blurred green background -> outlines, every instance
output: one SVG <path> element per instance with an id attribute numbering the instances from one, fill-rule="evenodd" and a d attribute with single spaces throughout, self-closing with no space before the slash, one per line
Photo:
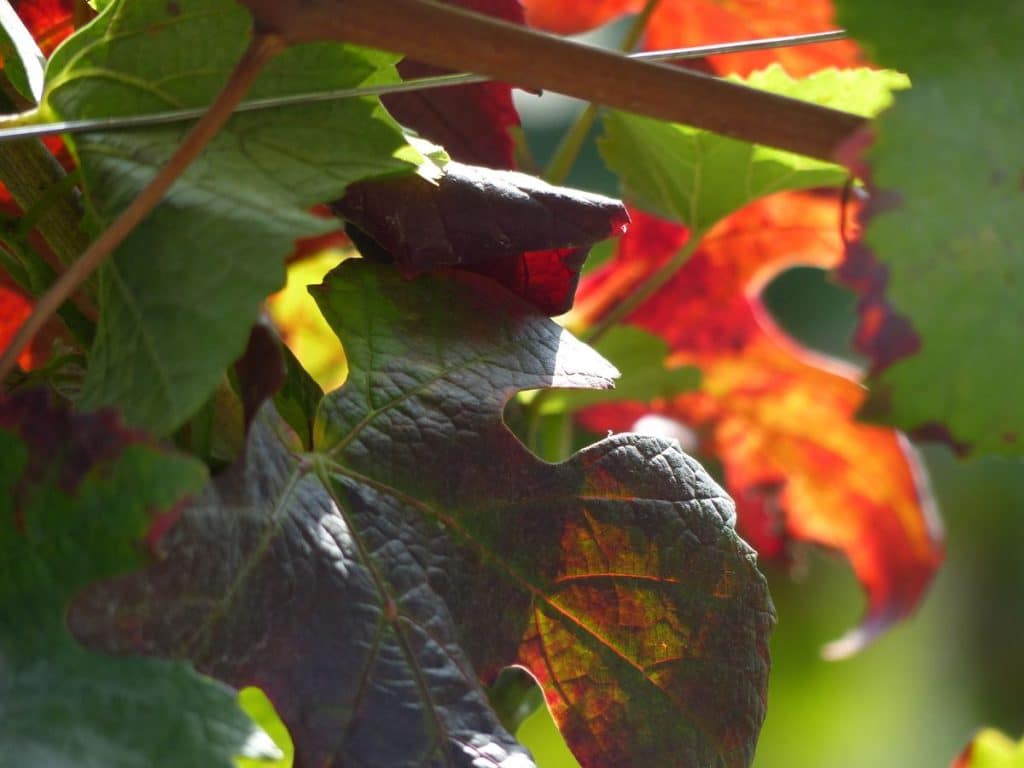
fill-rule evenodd
<path id="1" fill-rule="evenodd" d="M 767 717 L 755 762 L 756 768 L 863 768 L 868 765 L 907 768 L 946 768 L 982 725 L 997 726 L 1015 738 L 1024 730 L 1024 562 L 1019 551 L 1024 542 L 1024 462 L 990 460 L 962 462 L 940 445 L 919 445 L 928 465 L 947 534 L 947 560 L 916 616 L 887 633 L 861 654 L 847 661 L 825 662 L 818 653 L 824 644 L 841 636 L 858 622 L 864 605 L 863 593 L 842 559 L 808 549 L 798 576 L 764 564 L 780 619 L 771 644 L 773 659 Z M 854 297 L 817 269 L 797 269 L 784 274 L 767 288 L 764 298 L 782 327 L 807 345 L 833 355 L 855 359 L 849 344 L 856 321 Z M 517 95 L 530 152 L 541 169 L 581 105 L 563 97 Z M 541 768 L 576 766 L 543 708 L 525 721 L 517 734 L 533 750 Z M 605 171 L 591 140 L 566 184 L 616 195 L 615 179 Z M 619 38 L 621 28 L 604 31 L 606 41 Z"/>

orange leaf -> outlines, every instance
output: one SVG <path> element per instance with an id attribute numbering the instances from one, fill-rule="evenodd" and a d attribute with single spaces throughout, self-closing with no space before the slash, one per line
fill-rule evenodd
<path id="1" fill-rule="evenodd" d="M 893 430 L 858 423 L 853 417 L 865 397 L 857 370 L 806 350 L 784 335 L 769 317 L 759 299 L 760 289 L 784 269 L 800 264 L 832 269 L 842 256 L 837 199 L 805 193 L 784 193 L 757 202 L 717 225 L 673 279 L 632 314 L 628 321 L 665 338 L 672 350 L 670 364 L 699 366 L 704 376 L 701 391 L 645 406 L 604 406 L 586 411 L 583 420 L 592 430 L 630 429 L 638 416 L 652 411 L 687 424 L 698 431 L 703 449 L 722 460 L 726 483 L 738 504 L 741 530 L 765 556 L 784 553 L 788 540 L 804 540 L 844 552 L 868 594 L 868 612 L 862 626 L 827 651 L 836 656 L 856 651 L 890 623 L 911 613 L 943 557 L 938 523 L 919 462 L 906 439 Z M 683 228 L 634 211 L 632 224 L 615 259 L 582 284 L 577 307 L 583 322 L 592 322 L 681 246 L 687 235 Z"/>
<path id="2" fill-rule="evenodd" d="M 836 28 L 833 8 L 830 0 L 811 0 L 798 4 L 757 0 L 662 0 L 649 21 L 644 47 L 647 51 L 823 31 Z M 747 74 L 779 61 L 792 76 L 800 77 L 830 66 L 847 67 L 862 65 L 864 61 L 855 44 L 849 40 L 830 43 L 710 57 L 706 60 L 712 70 L 720 74 Z M 579 32 L 602 24 L 624 14 L 640 11 L 644 4 L 641 0 L 608 0 L 589 2 L 574 0 L 524 0 L 528 22 L 534 26 L 563 34 Z"/>

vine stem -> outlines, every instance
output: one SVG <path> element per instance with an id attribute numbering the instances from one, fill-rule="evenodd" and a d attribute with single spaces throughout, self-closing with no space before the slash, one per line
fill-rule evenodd
<path id="1" fill-rule="evenodd" d="M 551 184 L 562 185 L 567 178 L 597 117 L 598 106 L 590 101 L 566 132 L 549 163 L 543 176 Z M 650 18 L 661 0 L 647 0 L 643 9 L 634 17 L 628 30 L 618 49 L 625 53 L 633 52 L 642 38 Z"/>
<path id="2" fill-rule="evenodd" d="M 750 141 L 832 162 L 835 149 L 868 121 L 860 116 L 793 99 L 689 70 L 632 59 L 621 54 L 580 44 L 433 0 L 389 0 L 386 13 L 381 12 L 381 0 L 239 0 L 251 11 L 259 28 L 279 34 L 289 44 L 332 40 L 394 51 L 449 70 L 468 70 L 531 90 L 548 89 L 613 108 L 701 128 L 744 141 Z"/>
<path id="3" fill-rule="evenodd" d="M 110 255 L 153 208 L 157 206 L 171 187 L 225 124 L 267 62 L 285 47 L 284 41 L 276 35 L 257 33 L 253 38 L 218 96 L 186 136 L 172 156 L 113 223 L 69 267 L 40 299 L 0 359 L 0 380 L 4 380 L 13 368 L 18 357 L 34 336 L 73 293 Z"/>
<path id="4" fill-rule="evenodd" d="M 689 259 L 693 255 L 705 233 L 701 231 L 693 231 L 685 244 L 669 261 L 643 281 L 640 285 L 593 325 L 578 334 L 583 341 L 589 344 L 595 343 L 611 328 L 620 322 L 667 283 L 674 275 Z"/>

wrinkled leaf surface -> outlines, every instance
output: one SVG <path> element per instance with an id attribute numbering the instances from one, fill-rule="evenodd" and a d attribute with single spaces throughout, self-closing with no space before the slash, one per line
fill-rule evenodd
<path id="1" fill-rule="evenodd" d="M 256 422 L 245 460 L 215 484 L 159 544 L 164 559 L 145 574 L 100 586 L 75 608 L 74 626 L 91 643 L 127 650 L 186 655 L 205 671 L 237 685 L 257 684 L 267 692 L 293 735 L 299 764 L 454 765 L 533 765 L 494 718 L 478 681 L 517 661 L 536 675 L 580 762 L 586 766 L 748 766 L 763 713 L 771 606 L 752 551 L 734 535 L 732 505 L 719 487 L 672 442 L 630 435 L 611 437 L 554 466 L 534 458 L 500 420 L 504 404 L 517 390 L 550 386 L 607 387 L 616 371 L 593 351 L 493 283 L 467 273 L 443 273 L 408 282 L 388 267 L 350 260 L 339 267 L 314 294 L 346 347 L 350 378 L 320 406 L 315 454 L 303 456 L 274 430 L 270 415 Z"/>

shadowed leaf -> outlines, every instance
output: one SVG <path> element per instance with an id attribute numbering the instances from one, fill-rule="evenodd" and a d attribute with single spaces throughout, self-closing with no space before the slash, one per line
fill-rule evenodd
<path id="1" fill-rule="evenodd" d="M 671 349 L 670 364 L 698 366 L 703 376 L 700 392 L 631 406 L 600 406 L 584 413 L 584 423 L 596 431 L 629 429 L 642 416 L 653 411 L 698 430 L 704 450 L 722 460 L 727 487 L 737 500 L 741 530 L 766 554 L 784 554 L 789 540 L 808 540 L 843 552 L 869 595 L 864 624 L 828 651 L 836 656 L 856 650 L 893 621 L 907 615 L 916 606 L 943 557 L 937 524 L 918 460 L 906 441 L 895 431 L 857 423 L 854 415 L 866 396 L 855 370 L 799 347 L 774 325 L 757 296 L 774 275 L 795 264 L 832 268 L 840 258 L 839 209 L 835 198 L 788 193 L 764 199 L 715 226 L 675 277 L 630 315 L 627 321 L 664 338 Z M 576 312 L 583 322 L 599 317 L 683 245 L 688 235 L 682 227 L 633 211 L 634 222 L 616 258 L 583 283 Z"/>
<path id="2" fill-rule="evenodd" d="M 61 766 L 82 764 L 82 760 L 119 768 L 207 765 L 231 768 L 233 754 L 272 757 L 277 750 L 237 707 L 233 692 L 179 662 L 111 658 L 87 652 L 73 642 L 64 625 L 64 611 L 74 592 L 91 581 L 138 567 L 144 560 L 143 540 L 157 513 L 166 515 L 184 494 L 200 489 L 206 473 L 200 463 L 159 450 L 138 434 L 124 430 L 110 411 L 83 417 L 37 391 L 0 401 L 0 557 L 5 565 L 0 573 L 0 667 L 0 738 L 5 766 Z"/>
<path id="3" fill-rule="evenodd" d="M 876 263 L 879 277 L 866 304 L 858 341 L 875 363 L 869 382 L 871 394 L 862 412 L 867 418 L 931 437 L 943 437 L 964 453 L 1019 455 L 1024 444 L 1024 415 L 1020 395 L 1024 382 L 1019 361 L 1020 338 L 1024 330 L 1022 287 L 1024 283 L 1024 147 L 1017 129 L 1024 121 L 1024 89 L 1019 78 L 1005 76 L 1024 67 L 1020 38 L 1024 33 L 1024 8 L 1017 4 L 951 5 L 939 18 L 933 5 L 916 0 L 885 13 L 876 3 L 843 0 L 837 3 L 842 21 L 880 63 L 909 73 L 914 85 L 875 124 L 876 142 L 866 156 L 877 193 L 869 206 L 863 239 L 849 254 L 857 269 Z M 884 287 L 884 301 L 878 301 L 879 283 Z"/>
<path id="4" fill-rule="evenodd" d="M 299 765 L 533 765 L 495 720 L 480 684 L 511 662 L 526 665 L 540 681 L 571 745 L 584 766 L 747 766 L 763 716 L 771 606 L 752 553 L 734 534 L 729 498 L 674 443 L 627 434 L 601 441 L 557 466 L 539 461 L 518 442 L 501 421 L 502 407 L 516 391 L 550 386 L 607 387 L 616 371 L 593 351 L 487 279 L 455 271 L 407 282 L 388 267 L 349 260 L 313 292 L 346 348 L 351 373 L 344 387 L 325 398 L 318 417 L 316 454 L 301 457 L 273 431 L 272 413 L 256 422 L 245 461 L 217 481 L 160 544 L 164 560 L 144 574 L 100 585 L 75 607 L 73 626 L 92 643 L 124 650 L 187 655 L 203 670 L 237 685 L 258 684 L 270 697 L 293 735 Z"/>

